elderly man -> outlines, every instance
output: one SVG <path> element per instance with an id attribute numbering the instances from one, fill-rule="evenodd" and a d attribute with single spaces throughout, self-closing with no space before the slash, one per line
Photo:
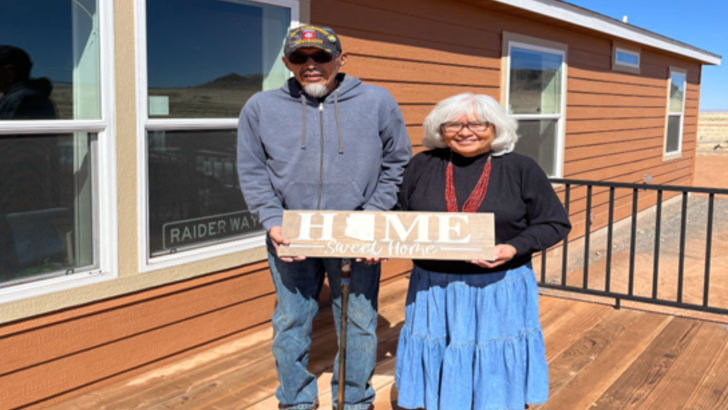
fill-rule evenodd
<path id="1" fill-rule="evenodd" d="M 334 210 L 390 210 L 394 205 L 404 169 L 411 156 L 411 147 L 401 112 L 392 96 L 383 88 L 363 84 L 360 80 L 338 72 L 348 62 L 338 37 L 331 29 L 317 26 L 305 26 L 289 31 L 284 46 L 284 64 L 295 75 L 281 89 L 254 94 L 242 110 L 239 123 L 238 166 L 241 187 L 248 206 L 267 230 L 268 258 L 278 300 L 273 319 L 275 335 L 273 345 L 280 385 L 276 394 L 282 409 L 311 409 L 317 407 L 317 386 L 315 376 L 307 371 L 312 321 L 317 312 L 324 274 L 328 275 L 337 326 L 340 316 L 341 259 L 278 258 L 277 249 L 290 243 L 281 234 L 283 209 Z M 349 410 L 369 409 L 376 395 L 369 381 L 375 369 L 377 306 L 380 266 L 377 260 L 353 263 L 349 312 L 348 357 L 345 386 L 346 403 L 338 408 Z M 336 361 L 332 383 L 332 396 L 336 398 L 340 384 Z"/>

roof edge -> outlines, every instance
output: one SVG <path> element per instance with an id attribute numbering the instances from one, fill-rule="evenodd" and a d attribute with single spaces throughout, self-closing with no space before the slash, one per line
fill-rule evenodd
<path id="1" fill-rule="evenodd" d="M 534 12 L 559 20 L 628 40 L 644 45 L 654 47 L 697 60 L 707 65 L 721 65 L 722 57 L 718 55 L 641 28 L 631 25 L 593 11 L 558 0 L 491 0 L 499 3 Z"/>

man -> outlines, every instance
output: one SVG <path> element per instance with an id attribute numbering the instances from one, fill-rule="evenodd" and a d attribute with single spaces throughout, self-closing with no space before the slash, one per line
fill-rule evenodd
<path id="1" fill-rule="evenodd" d="M 318 310 L 318 300 L 324 278 L 324 271 L 328 275 L 336 324 L 339 325 L 340 306 L 341 259 L 278 258 L 277 249 L 290 243 L 281 234 L 283 209 L 334 210 L 389 210 L 394 206 L 403 171 L 411 156 L 411 147 L 400 110 L 391 95 L 382 88 L 364 84 L 358 79 L 338 72 L 348 61 L 338 37 L 331 29 L 317 26 L 305 26 L 290 31 L 286 37 L 283 62 L 294 75 L 281 89 L 254 94 L 242 110 L 239 123 L 238 166 L 241 187 L 248 206 L 267 230 L 268 258 L 278 300 L 273 319 L 275 335 L 273 345 L 280 385 L 276 394 L 282 409 L 312 409 L 317 407 L 317 388 L 315 376 L 307 371 L 312 321 Z M 369 382 L 375 368 L 377 307 L 380 266 L 377 259 L 353 263 L 349 315 L 350 320 L 347 347 L 346 392 L 346 402 L 338 409 L 363 410 L 370 408 L 376 394 Z M 339 386 L 337 361 L 333 372 L 332 395 L 336 401 Z"/>
<path id="2" fill-rule="evenodd" d="M 56 119 L 56 109 L 50 98 L 53 87 L 47 78 L 31 79 L 30 75 L 33 64 L 28 54 L 22 49 L 7 45 L 0 45 L 0 95 L 0 120 Z"/>

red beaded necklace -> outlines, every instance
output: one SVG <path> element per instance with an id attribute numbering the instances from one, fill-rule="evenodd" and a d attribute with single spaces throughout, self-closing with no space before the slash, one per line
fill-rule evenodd
<path id="1" fill-rule="evenodd" d="M 476 212 L 484 200 L 488 187 L 491 170 L 491 157 L 489 156 L 477 185 L 463 206 L 462 212 L 467 212 L 472 213 Z M 446 170 L 446 186 L 445 191 L 446 207 L 448 212 L 458 212 L 458 207 L 456 194 L 453 179 L 453 173 L 452 154 Z"/>

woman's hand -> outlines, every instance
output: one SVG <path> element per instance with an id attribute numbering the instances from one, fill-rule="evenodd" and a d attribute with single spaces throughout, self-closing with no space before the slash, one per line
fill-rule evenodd
<path id="1" fill-rule="evenodd" d="M 369 265 L 374 265 L 380 262 L 385 262 L 389 259 L 383 258 L 381 259 L 377 257 L 370 257 L 366 258 L 355 258 L 356 262 L 363 262 Z"/>
<path id="2" fill-rule="evenodd" d="M 282 226 L 274 226 L 269 231 L 269 235 L 272 243 L 276 251 L 276 254 L 278 254 L 279 248 L 280 245 L 286 246 L 290 245 L 290 241 L 282 236 Z M 279 257 L 282 261 L 287 262 L 302 261 L 306 259 L 305 256 L 298 256 L 296 257 Z"/>
<path id="3" fill-rule="evenodd" d="M 512 259 L 517 254 L 517 250 L 513 246 L 505 244 L 496 245 L 495 249 L 495 253 L 496 257 L 495 261 L 478 260 L 474 260 L 468 261 L 474 264 L 483 268 L 494 268 L 504 264 Z"/>

